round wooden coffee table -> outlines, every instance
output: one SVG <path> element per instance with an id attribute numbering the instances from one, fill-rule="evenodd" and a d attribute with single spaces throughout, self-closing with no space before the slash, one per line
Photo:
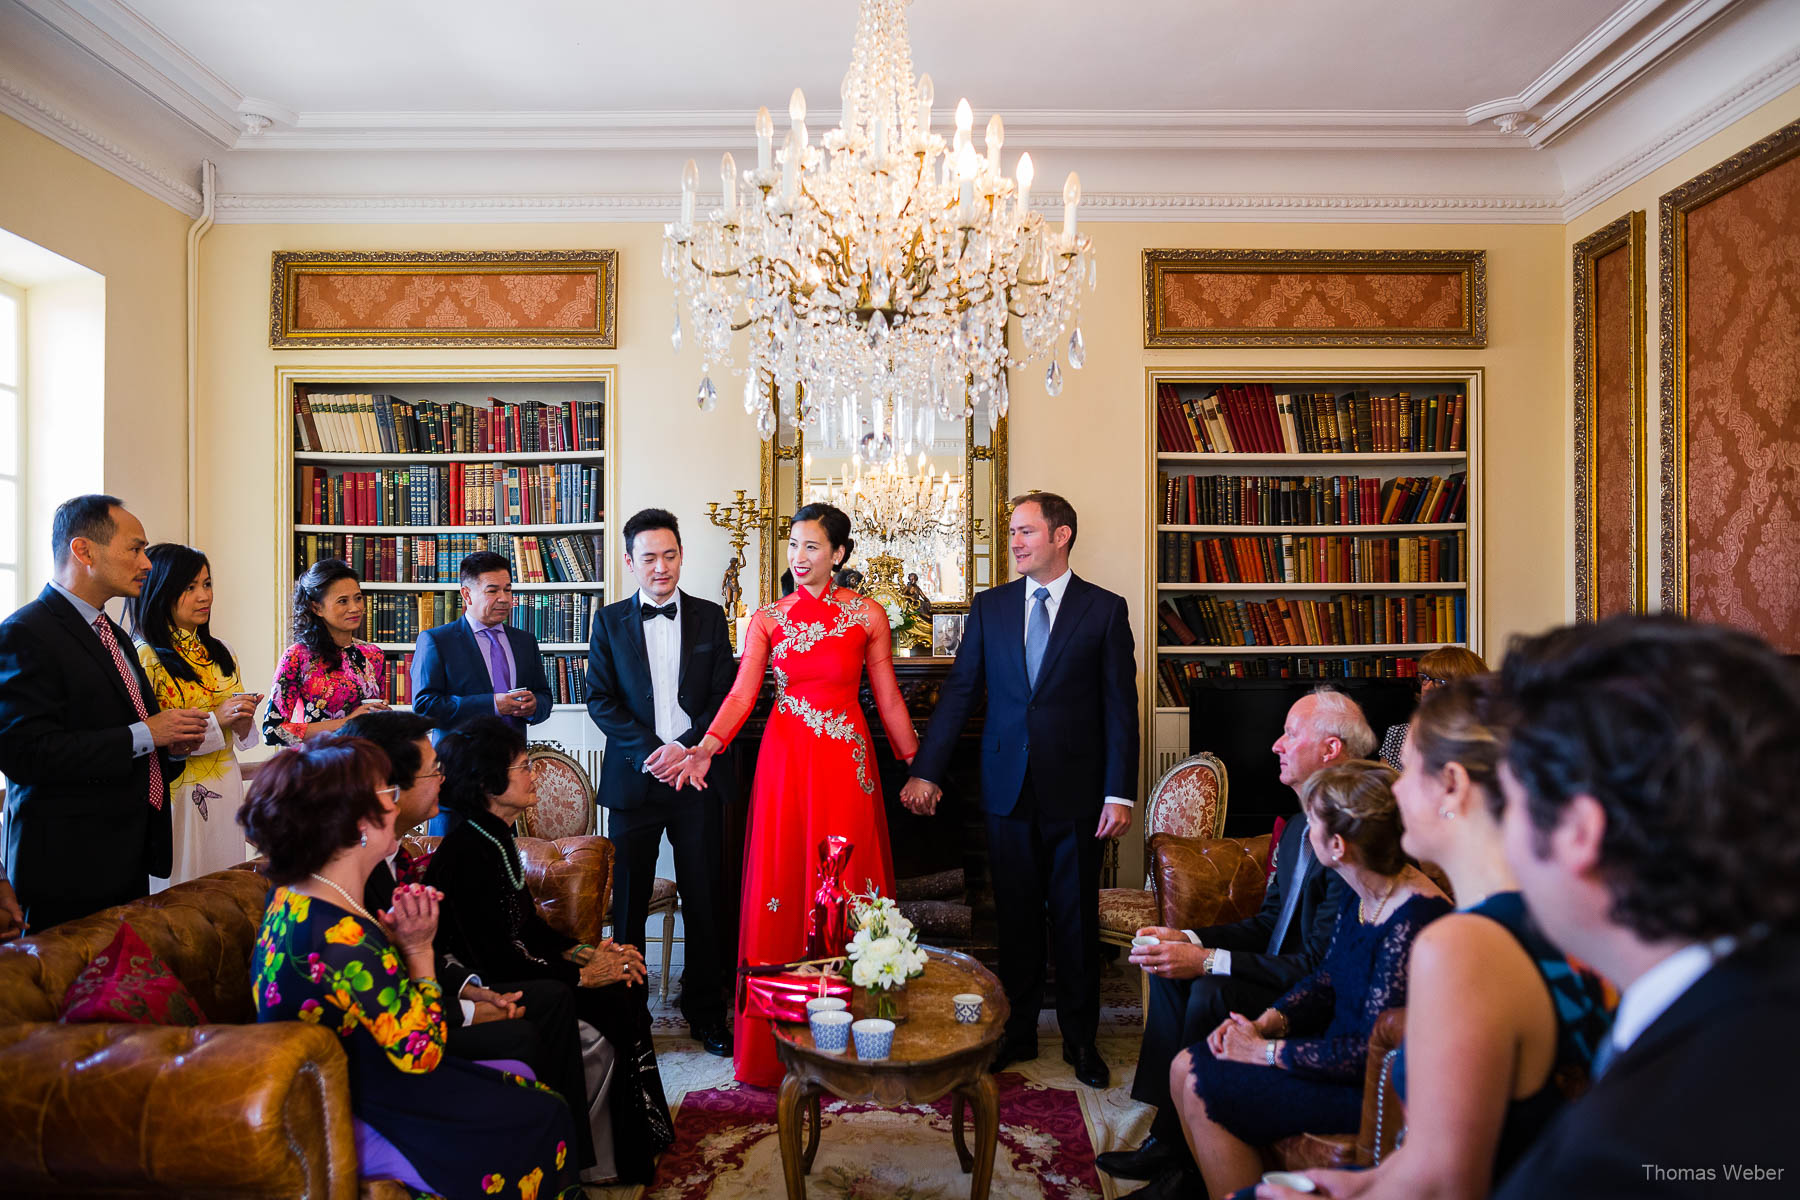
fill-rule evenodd
<path id="1" fill-rule="evenodd" d="M 999 980 L 976 960 L 964 954 L 926 947 L 928 961 L 922 975 L 908 983 L 908 1019 L 897 1027 L 890 1059 L 869 1062 L 857 1059 L 854 1044 L 840 1057 L 817 1051 L 806 1023 L 774 1022 L 776 1050 L 787 1071 L 778 1093 L 778 1132 L 789 1200 L 805 1200 L 805 1175 L 810 1172 L 821 1134 L 820 1096 L 827 1091 L 844 1100 L 891 1106 L 906 1103 L 930 1103 L 954 1092 L 953 1139 L 962 1171 L 972 1173 L 971 1200 L 986 1200 L 990 1190 L 998 1127 L 998 1088 L 987 1068 L 996 1054 L 1010 1010 Z M 961 992 L 983 995 L 982 1019 L 976 1024 L 957 1024 L 951 997 Z M 971 1153 L 964 1140 L 965 1116 L 968 1107 L 974 1108 L 975 1151 Z"/>

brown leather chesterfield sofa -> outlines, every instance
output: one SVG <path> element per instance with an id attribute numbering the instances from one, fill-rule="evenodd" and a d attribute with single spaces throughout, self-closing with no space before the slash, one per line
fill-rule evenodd
<path id="1" fill-rule="evenodd" d="M 1192 929 L 1247 919 L 1259 909 L 1266 886 L 1271 837 L 1200 839 L 1158 833 L 1149 840 L 1151 878 L 1163 925 Z M 1262 1149 L 1269 1168 L 1290 1170 L 1371 1165 L 1392 1150 L 1405 1119 L 1387 1067 L 1388 1053 L 1399 1045 L 1404 1033 L 1404 1008 L 1392 1008 L 1383 1013 L 1372 1032 L 1366 1067 L 1361 1128 L 1356 1135 L 1299 1134 Z"/>
<path id="2" fill-rule="evenodd" d="M 217 873 L 0 947 L 0 1194 L 9 1197 L 211 1197 L 324 1200 L 405 1197 L 398 1184 L 358 1186 L 345 1058 L 333 1032 L 297 1021 L 256 1025 L 248 969 L 269 886 L 253 868 Z M 67 987 L 126 920 L 192 993 L 211 1023 L 194 1028 L 128 1024 L 58 1024 L 56 1018 Z M 604 899 L 610 895 L 613 847 L 605 838 L 588 836 L 549 840 L 519 839 L 529 885 L 548 923 L 590 944 L 600 940 Z"/>

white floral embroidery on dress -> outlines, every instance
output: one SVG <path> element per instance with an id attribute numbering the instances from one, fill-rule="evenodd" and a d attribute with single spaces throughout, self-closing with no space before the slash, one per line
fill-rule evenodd
<path id="1" fill-rule="evenodd" d="M 776 708 L 799 718 L 817 735 L 850 743 L 859 785 L 866 794 L 874 794 L 873 782 L 868 769 L 868 746 L 854 723 L 844 714 L 820 709 L 805 700 L 784 692 L 779 697 Z"/>
<path id="2" fill-rule="evenodd" d="M 780 899 L 776 897 L 770 897 L 767 902 L 767 909 L 772 913 L 778 912 L 780 905 Z"/>

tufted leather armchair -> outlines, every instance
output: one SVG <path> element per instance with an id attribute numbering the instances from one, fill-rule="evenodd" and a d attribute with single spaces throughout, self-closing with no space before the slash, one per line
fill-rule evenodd
<path id="1" fill-rule="evenodd" d="M 1266 887 L 1271 838 L 1267 835 L 1249 839 L 1207 839 L 1158 834 L 1150 838 L 1151 872 L 1163 924 L 1189 930 L 1246 919 L 1259 909 Z M 1268 1169 L 1294 1170 L 1372 1165 L 1393 1148 L 1405 1118 L 1387 1066 L 1387 1056 L 1403 1039 L 1405 1009 L 1396 1007 L 1383 1013 L 1372 1031 L 1366 1066 L 1361 1127 L 1356 1135 L 1298 1134 L 1261 1149 Z"/>
<path id="2" fill-rule="evenodd" d="M 404 1198 L 406 1189 L 385 1181 L 358 1186 L 345 1057 L 332 1031 L 295 1021 L 256 1025 L 248 969 L 270 885 L 251 869 L 218 872 L 0 947 L 0 1194 L 9 1197 L 169 1196 L 329 1200 Z M 68 986 L 126 919 L 195 997 L 211 1023 L 195 1028 L 124 1024 L 58 1024 L 55 1019 Z M 598 941 L 601 898 L 609 894 L 613 846 L 603 838 L 581 837 L 549 842 L 521 840 L 529 885 L 550 925 L 581 940 Z"/>

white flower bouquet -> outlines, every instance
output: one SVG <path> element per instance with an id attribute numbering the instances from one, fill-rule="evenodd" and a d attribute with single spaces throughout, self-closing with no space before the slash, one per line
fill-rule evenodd
<path id="1" fill-rule="evenodd" d="M 851 983 L 864 991 L 871 1015 L 896 1019 L 904 1015 L 897 993 L 909 979 L 922 975 L 927 959 L 911 922 L 900 913 L 893 899 L 874 891 L 854 898 L 850 919 L 855 931 L 846 951 L 851 964 Z"/>

